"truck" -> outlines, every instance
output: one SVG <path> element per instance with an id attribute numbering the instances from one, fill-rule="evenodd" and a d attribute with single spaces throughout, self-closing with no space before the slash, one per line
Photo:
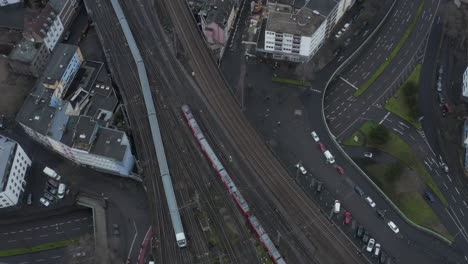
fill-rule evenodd
<path id="1" fill-rule="evenodd" d="M 44 173 L 45 174 L 50 177 L 58 181 L 61 179 L 61 176 L 57 174 L 54 170 L 48 167 L 45 167 L 43 171 Z"/>
<path id="2" fill-rule="evenodd" d="M 326 158 L 327 162 L 330 162 L 328 163 L 333 164 L 335 161 L 334 156 L 329 152 L 331 151 L 327 150 L 323 152 Z"/>

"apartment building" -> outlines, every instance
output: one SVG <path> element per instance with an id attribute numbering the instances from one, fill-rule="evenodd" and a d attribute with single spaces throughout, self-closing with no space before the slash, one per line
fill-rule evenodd
<path id="1" fill-rule="evenodd" d="M 297 62 L 308 62 L 318 51 L 346 11 L 354 4 L 354 0 L 343 0 L 335 1 L 323 0 L 305 1 L 283 0 L 267 1 L 267 19 L 265 29 L 264 38 L 260 38 L 257 48 L 261 52 L 265 52 L 275 59 L 286 60 Z"/>
<path id="2" fill-rule="evenodd" d="M 31 159 L 26 154 L 19 144 L 8 138 L 0 136 L 0 208 L 3 208 L 13 206 L 17 204 L 26 184 L 25 177 L 29 167 L 31 166 Z"/>
<path id="3" fill-rule="evenodd" d="M 64 27 L 59 17 L 57 12 L 48 3 L 41 11 L 38 15 L 34 17 L 28 16 L 25 17 L 25 21 L 24 30 L 23 34 L 26 39 L 35 42 L 44 43 L 50 52 L 52 51 L 59 40 L 64 30 Z"/>

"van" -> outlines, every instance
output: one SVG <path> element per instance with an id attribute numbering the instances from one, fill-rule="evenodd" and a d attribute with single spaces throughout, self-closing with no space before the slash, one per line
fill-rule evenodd
<path id="1" fill-rule="evenodd" d="M 340 200 L 335 200 L 334 209 L 333 207 L 334 213 L 338 213 L 340 212 L 340 208 L 341 204 Z"/>
<path id="2" fill-rule="evenodd" d="M 431 191 L 427 190 L 424 192 L 424 193 L 426 197 L 430 202 L 434 202 L 435 200 L 435 198 Z"/>
<path id="3" fill-rule="evenodd" d="M 61 176 L 57 174 L 54 170 L 48 167 L 45 167 L 43 171 L 44 173 L 45 174 L 50 177 L 58 181 L 61 179 Z"/>
<path id="4" fill-rule="evenodd" d="M 60 183 L 58 189 L 58 195 L 57 193 L 58 198 L 62 199 L 64 197 L 66 188 L 66 185 L 62 183 Z"/>
<path id="5" fill-rule="evenodd" d="M 327 163 L 328 161 L 331 165 L 332 164 L 336 161 L 335 160 L 333 156 L 330 152 L 329 150 L 325 150 L 327 151 L 323 152 L 327 160 Z"/>

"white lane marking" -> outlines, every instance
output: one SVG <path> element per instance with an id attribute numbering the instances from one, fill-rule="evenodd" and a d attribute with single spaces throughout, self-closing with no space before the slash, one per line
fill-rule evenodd
<path id="1" fill-rule="evenodd" d="M 17 240 L 8 240 L 8 243 L 15 242 Z"/>
<path id="2" fill-rule="evenodd" d="M 48 228 L 48 226 L 42 226 L 43 229 Z"/>
<path id="3" fill-rule="evenodd" d="M 72 229 L 72 231 L 79 230 L 81 228 L 79 227 Z"/>
<path id="4" fill-rule="evenodd" d="M 466 205 L 464 206 L 468 208 L 468 206 L 465 200 L 463 200 L 463 204 Z"/>
<path id="5" fill-rule="evenodd" d="M 80 219 L 76 219 L 73 221 L 77 222 L 81 220 Z"/>
<path id="6" fill-rule="evenodd" d="M 403 126 L 407 128 L 409 128 L 409 126 L 400 121 L 398 122 Z"/>
<path id="7" fill-rule="evenodd" d="M 448 187 L 445 183 L 444 181 L 443 184 L 446 189 L 447 191 L 448 189 Z"/>
<path id="8" fill-rule="evenodd" d="M 455 203 L 456 203 L 456 200 L 452 194 L 451 196 Z"/>
<path id="9" fill-rule="evenodd" d="M 46 260 L 44 259 L 39 259 L 34 261 L 38 262 L 42 262 Z"/>
<path id="10" fill-rule="evenodd" d="M 459 208 L 460 211 L 463 216 L 465 216 L 461 208 Z"/>
<path id="11" fill-rule="evenodd" d="M 452 182 L 452 181 L 451 177 L 447 174 L 447 176 L 450 182 Z"/>
<path id="12" fill-rule="evenodd" d="M 40 237 L 45 237 L 49 235 L 47 234 L 43 234 L 45 235 L 40 235 Z"/>
<path id="13" fill-rule="evenodd" d="M 394 131 L 402 135 L 404 134 L 400 131 L 394 128 L 392 128 Z"/>
<path id="14" fill-rule="evenodd" d="M 55 258 L 61 258 L 63 256 L 57 256 L 59 255 L 56 256 L 50 257 L 54 259 Z"/>
<path id="15" fill-rule="evenodd" d="M 56 232 L 56 234 L 61 234 L 65 232 L 63 231 L 59 231 L 61 232 Z"/>
<path id="16" fill-rule="evenodd" d="M 379 123 L 380 126 L 390 114 L 390 112 L 388 112 L 382 119 Z"/>
<path id="17" fill-rule="evenodd" d="M 460 193 L 458 189 L 457 188 L 456 186 L 455 189 L 458 194 L 459 196 L 460 194 Z"/>
<path id="18" fill-rule="evenodd" d="M 16 232 L 15 231 L 11 231 L 10 234 L 16 234 Z"/>
<path id="19" fill-rule="evenodd" d="M 464 238 L 467 242 L 468 240 L 468 239 L 466 235 L 465 234 L 463 226 L 459 225 L 458 223 L 450 213 L 447 208 L 443 208 L 445 209 L 447 213 L 455 224 L 459 230 L 461 234 Z M 458 221 L 458 217 L 455 214 L 455 213 L 451 207 L 450 208 L 454 214 L 454 215 L 457 219 Z M 463 228 L 460 228 L 461 227 Z"/>
<path id="20" fill-rule="evenodd" d="M 358 90 L 358 88 L 354 85 L 342 77 L 340 75 L 340 79 L 342 80 L 352 87 L 356 90 Z"/>

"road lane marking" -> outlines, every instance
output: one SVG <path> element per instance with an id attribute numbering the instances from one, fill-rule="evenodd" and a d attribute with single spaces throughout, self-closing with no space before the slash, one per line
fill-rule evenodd
<path id="1" fill-rule="evenodd" d="M 340 75 L 340 79 L 341 79 L 352 87 L 356 90 L 358 90 L 358 88 L 354 85 L 342 77 Z"/>
<path id="2" fill-rule="evenodd" d="M 463 204 L 466 205 L 464 206 L 468 208 L 468 206 L 466 202 L 464 201 L 466 200 L 463 200 Z"/>
<path id="3" fill-rule="evenodd" d="M 72 229 L 72 231 L 79 230 L 81 228 L 79 227 Z"/>
<path id="4" fill-rule="evenodd" d="M 65 232 L 63 231 L 59 231 L 61 232 L 56 232 L 56 234 L 61 234 Z"/>
<path id="5" fill-rule="evenodd" d="M 390 114 L 390 112 L 388 112 L 382 119 L 379 123 L 380 126 Z"/>
<path id="6" fill-rule="evenodd" d="M 447 213 L 455 224 L 456 226 L 459 230 L 462 235 L 465 239 L 466 240 L 468 241 L 467 237 L 464 232 L 464 231 L 459 225 L 452 215 L 452 213 L 451 215 L 447 208 L 443 208 L 445 209 Z M 454 214 L 453 210 L 450 206 L 450 208 Z M 455 216 L 456 218 L 456 215 Z"/>
<path id="7" fill-rule="evenodd" d="M 459 208 L 460 211 L 463 216 L 465 216 L 461 208 Z"/>
<path id="8" fill-rule="evenodd" d="M 447 191 L 448 189 L 448 187 L 445 183 L 444 181 L 443 184 L 446 189 Z"/>
<path id="9" fill-rule="evenodd" d="M 40 237 L 45 237 L 49 235 L 47 234 L 43 234 L 45 235 L 40 235 Z"/>
<path id="10" fill-rule="evenodd" d="M 447 176 L 450 182 L 452 182 L 452 181 L 451 177 L 447 174 Z"/>
<path id="11" fill-rule="evenodd" d="M 15 242 L 17 240 L 8 240 L 8 243 Z"/>
<path id="12" fill-rule="evenodd" d="M 459 196 L 460 194 L 460 193 L 458 189 L 457 188 L 456 186 L 455 189 L 458 194 Z"/>
<path id="13" fill-rule="evenodd" d="M 456 203 L 456 200 L 452 194 L 451 196 L 455 203 Z"/>
<path id="14" fill-rule="evenodd" d="M 54 259 L 55 258 L 61 258 L 61 256 L 57 256 L 59 255 L 56 256 L 50 257 Z"/>

